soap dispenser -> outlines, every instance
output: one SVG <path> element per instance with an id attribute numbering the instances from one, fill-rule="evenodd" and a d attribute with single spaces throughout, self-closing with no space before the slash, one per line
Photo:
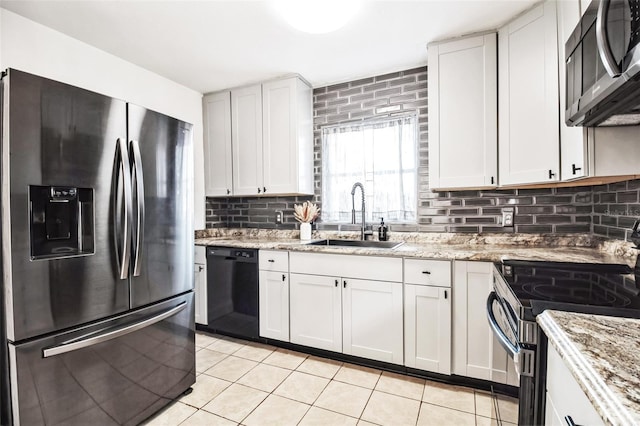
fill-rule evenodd
<path id="1" fill-rule="evenodd" d="M 381 241 L 387 241 L 388 239 L 388 228 L 384 223 L 384 218 L 381 218 L 381 222 L 379 227 L 378 230 L 378 240 Z"/>

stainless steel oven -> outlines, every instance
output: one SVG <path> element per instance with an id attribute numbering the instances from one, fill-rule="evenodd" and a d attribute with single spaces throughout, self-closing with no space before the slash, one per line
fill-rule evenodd
<path id="1" fill-rule="evenodd" d="M 566 262 L 546 262 L 506 260 L 494 266 L 494 290 L 487 299 L 487 315 L 489 323 L 498 340 L 513 359 L 519 376 L 519 425 L 544 424 L 546 379 L 547 338 L 536 323 L 536 316 L 547 309 L 625 317 L 640 318 L 640 289 L 637 270 L 623 264 L 586 264 Z"/>

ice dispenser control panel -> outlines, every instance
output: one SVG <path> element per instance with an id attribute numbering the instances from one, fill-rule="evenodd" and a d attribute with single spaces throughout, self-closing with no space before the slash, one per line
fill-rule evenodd
<path id="1" fill-rule="evenodd" d="M 64 186 L 40 186 L 32 185 L 29 187 L 31 256 L 32 260 L 68 257 L 92 254 L 94 250 L 94 206 L 93 189 Z"/>

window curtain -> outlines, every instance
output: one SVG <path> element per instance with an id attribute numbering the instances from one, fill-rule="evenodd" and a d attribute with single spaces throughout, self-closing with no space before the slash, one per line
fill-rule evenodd
<path id="1" fill-rule="evenodd" d="M 347 223 L 351 221 L 352 199 L 351 192 L 354 182 L 361 182 L 365 187 L 366 218 L 367 222 L 379 222 L 382 217 L 388 222 L 401 223 L 416 222 L 417 198 L 417 120 L 415 115 L 366 122 L 327 127 L 322 128 L 322 218 L 323 222 L 334 222 Z M 360 213 L 362 200 L 360 190 L 357 189 L 354 197 L 357 223 L 361 221 Z"/>

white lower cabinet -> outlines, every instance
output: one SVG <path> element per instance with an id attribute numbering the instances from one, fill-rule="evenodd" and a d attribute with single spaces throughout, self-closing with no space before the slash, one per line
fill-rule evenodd
<path id="1" fill-rule="evenodd" d="M 206 255 L 206 247 L 202 246 L 195 246 L 194 253 L 194 281 L 195 303 L 195 323 L 205 325 L 208 323 L 207 314 L 207 278 Z"/>
<path id="2" fill-rule="evenodd" d="M 561 357 L 554 347 L 549 344 L 547 355 L 546 405 L 545 424 L 552 426 L 564 426 L 568 424 L 583 425 L 603 425 L 604 423 L 584 392 L 564 363 Z"/>
<path id="3" fill-rule="evenodd" d="M 339 278 L 326 276 L 291 273 L 290 290 L 290 342 L 298 344 L 342 353 L 342 316 L 341 287 Z"/>
<path id="4" fill-rule="evenodd" d="M 272 250 L 259 250 L 259 336 L 289 342 L 289 273 L 288 252 Z"/>
<path id="5" fill-rule="evenodd" d="M 396 364 L 403 364 L 403 309 L 402 284 L 398 282 L 388 282 L 353 279 L 342 279 L 342 287 L 343 307 L 342 311 L 343 331 L 343 353 Z"/>
<path id="6" fill-rule="evenodd" d="M 405 346 L 405 366 L 444 374 L 451 374 L 451 289 L 431 286 L 409 285 L 405 284 L 404 289 Z"/>
<path id="7" fill-rule="evenodd" d="M 486 307 L 486 301 L 493 288 L 493 264 L 489 262 L 455 261 L 454 266 L 453 301 L 453 334 L 454 338 L 453 369 L 454 374 L 517 386 L 518 379 L 513 362 L 494 336 L 487 320 Z"/>

